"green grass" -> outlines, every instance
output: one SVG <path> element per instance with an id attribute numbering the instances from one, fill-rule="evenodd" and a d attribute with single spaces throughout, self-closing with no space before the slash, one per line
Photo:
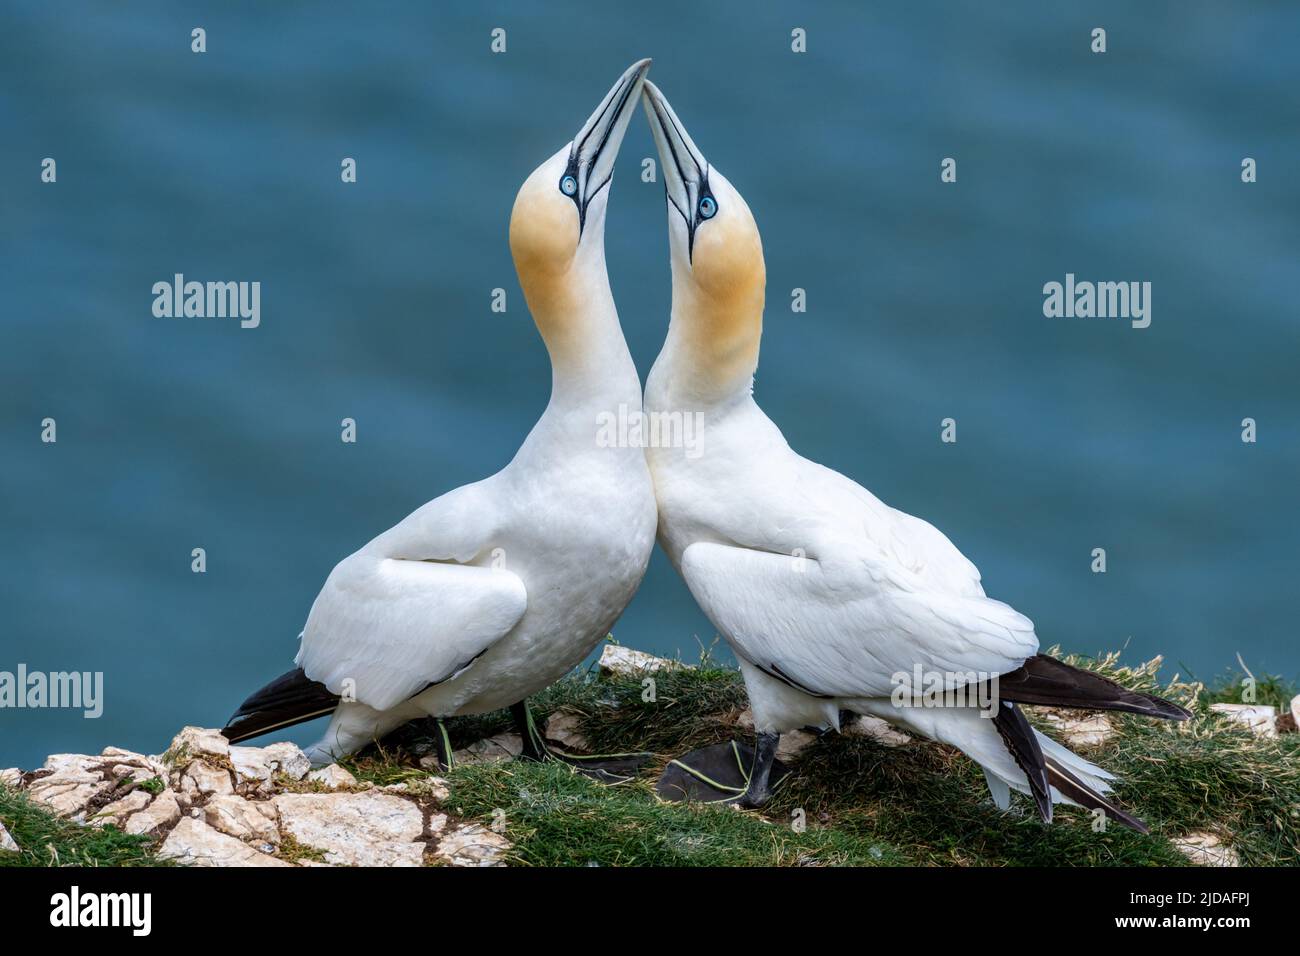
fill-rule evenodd
<path id="1" fill-rule="evenodd" d="M 493 819 L 499 809 L 505 812 L 506 835 L 516 844 L 512 863 L 540 866 L 807 866 L 897 864 L 906 861 L 893 847 L 834 829 L 809 825 L 801 834 L 790 825 L 722 807 L 693 807 L 657 803 L 648 780 L 607 788 L 558 763 L 534 764 L 515 762 L 505 766 L 470 765 L 453 771 L 450 809 L 459 815 Z"/>
<path id="2" fill-rule="evenodd" d="M 1280 714 L 1289 712 L 1290 702 L 1298 692 L 1296 684 L 1275 675 L 1264 675 L 1254 680 L 1254 700 L 1245 700 L 1245 674 L 1230 671 L 1216 679 L 1202 691 L 1200 698 L 1203 703 L 1247 703 L 1275 707 Z"/>
<path id="3" fill-rule="evenodd" d="M 0 866 L 161 866 L 154 856 L 154 844 L 148 837 L 128 835 L 111 826 L 100 828 L 89 827 L 63 820 L 32 802 L 22 793 L 0 784 L 0 818 L 20 848 L 19 854 L 0 852 Z"/>
<path id="4" fill-rule="evenodd" d="M 1153 833 L 1144 836 L 1113 824 L 1102 834 L 1092 832 L 1088 815 L 1076 808 L 1056 806 L 1054 826 L 1040 825 L 1027 798 L 1017 797 L 1010 814 L 999 813 L 989 801 L 982 776 L 973 763 L 951 748 L 931 745 L 890 750 L 860 738 L 826 737 L 802 755 L 791 788 L 780 795 L 779 806 L 800 803 L 839 827 L 895 841 L 915 862 L 987 865 L 1186 865 L 1186 859 L 1172 847 L 1168 838 L 1196 830 L 1214 830 L 1227 836 L 1245 865 L 1300 865 L 1300 734 L 1269 741 L 1204 710 L 1204 704 L 1228 697 L 1238 680 L 1235 674 L 1213 689 L 1175 680 L 1162 685 L 1155 678 L 1159 661 L 1124 669 L 1113 656 L 1100 660 L 1065 658 L 1134 688 L 1157 693 L 1187 705 L 1198 702 L 1196 718 L 1186 723 L 1157 721 L 1129 715 L 1111 715 L 1117 735 L 1102 746 L 1079 752 L 1120 776 L 1115 792 L 1121 803 L 1149 825 Z M 1290 703 L 1285 683 L 1274 678 L 1270 685 Z"/>
<path id="5" fill-rule="evenodd" d="M 1186 866 L 1170 839 L 1197 829 L 1219 832 L 1247 865 L 1300 866 L 1300 733 L 1265 740 L 1205 709 L 1214 701 L 1241 702 L 1242 674 L 1228 673 L 1208 687 L 1190 681 L 1158 681 L 1159 661 L 1127 669 L 1112 656 L 1099 660 L 1065 658 L 1135 688 L 1162 694 L 1197 710 L 1194 720 L 1181 724 L 1112 715 L 1117 735 L 1084 755 L 1121 776 L 1116 797 L 1153 829 L 1146 837 L 1113 824 L 1099 834 L 1084 811 L 1058 806 L 1053 826 L 1039 824 L 1030 799 L 1017 796 L 1010 812 L 995 809 L 977 767 L 954 749 L 926 742 L 890 749 L 861 736 L 827 734 L 801 752 L 777 798 L 759 814 L 718 807 L 664 804 L 655 798 L 652 784 L 669 757 L 739 736 L 733 721 L 747 703 L 740 674 L 710 663 L 654 674 L 655 700 L 645 701 L 642 678 L 606 679 L 589 672 L 575 674 L 532 700 L 539 721 L 559 707 L 582 714 L 582 729 L 595 752 L 652 751 L 659 757 L 635 782 L 614 787 L 600 786 L 561 764 L 510 763 L 459 767 L 451 772 L 450 813 L 490 824 L 503 818 L 514 849 L 510 861 L 519 865 L 764 866 L 810 865 Z M 15 792 L 0 787 L 0 817 L 23 849 L 21 856 L 0 854 L 0 865 L 151 865 L 150 840 L 60 821 Z M 345 762 L 358 778 L 382 785 L 425 776 L 417 761 L 430 745 L 427 723 L 416 722 Z M 449 732 L 456 747 L 513 727 L 505 712 L 450 721 Z M 1267 674 L 1255 680 L 1256 702 L 1286 709 L 1296 687 Z"/>
<path id="6" fill-rule="evenodd" d="M 533 700 L 538 718 L 561 706 L 583 714 L 583 730 L 595 752 L 650 750 L 661 757 L 642 778 L 629 786 L 601 788 L 563 766 L 475 766 L 453 770 L 453 811 L 489 820 L 503 810 L 518 862 L 533 865 L 782 865 L 809 864 L 1039 866 L 1187 866 L 1169 839 L 1199 829 L 1222 833 L 1247 865 L 1300 865 L 1300 734 L 1265 740 L 1203 709 L 1212 701 L 1239 698 L 1240 675 L 1227 675 L 1212 688 L 1183 681 L 1158 682 L 1159 661 L 1127 669 L 1113 656 L 1100 660 L 1066 659 L 1138 689 L 1156 692 L 1198 709 L 1194 720 L 1180 724 L 1120 715 L 1112 717 L 1117 735 L 1085 755 L 1121 776 L 1116 793 L 1122 804 L 1152 826 L 1146 836 L 1113 824 L 1099 834 L 1084 811 L 1058 806 L 1054 826 L 1041 825 L 1028 798 L 1017 797 L 1010 813 L 994 808 L 977 766 L 953 749 L 929 743 L 889 749 L 864 737 L 827 734 L 799 755 L 789 781 L 761 814 L 663 804 L 654 799 L 651 783 L 668 757 L 738 736 L 732 720 L 747 703 L 739 673 L 711 665 L 656 674 L 656 702 L 643 702 L 641 679 L 605 679 L 577 674 Z M 1270 677 L 1257 680 L 1258 702 L 1288 703 L 1294 691 L 1286 682 Z M 475 720 L 474 734 L 512 729 L 503 715 Z M 808 829 L 796 834 L 789 823 L 800 809 Z M 453 721 L 453 738 L 465 731 Z"/>

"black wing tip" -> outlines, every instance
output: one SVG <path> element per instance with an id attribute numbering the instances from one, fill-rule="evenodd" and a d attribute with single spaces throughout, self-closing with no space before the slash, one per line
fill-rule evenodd
<path id="1" fill-rule="evenodd" d="M 1152 695 L 1147 696 L 1159 712 L 1151 715 L 1173 720 L 1180 721 L 1190 720 L 1194 716 L 1191 711 L 1172 701 Z"/>
<path id="2" fill-rule="evenodd" d="M 231 744 L 236 744 L 258 735 L 256 732 L 251 732 L 244 733 L 233 717 L 229 723 L 224 727 L 220 731 L 223 737 Z"/>
<path id="3" fill-rule="evenodd" d="M 330 713 L 337 707 L 340 697 L 330 692 L 324 684 L 310 679 L 300 667 L 281 675 L 245 700 L 220 732 L 231 743 L 236 743 L 305 722 Z"/>
<path id="4" fill-rule="evenodd" d="M 1101 808 L 1107 817 L 1141 834 L 1150 834 L 1150 829 L 1143 821 L 1133 816 L 1085 784 L 1069 770 L 1051 758 L 1047 758 L 1047 769 L 1051 783 L 1060 793 L 1086 809 L 1093 810 Z"/>
<path id="5" fill-rule="evenodd" d="M 1191 719 L 1193 715 L 1189 710 L 1173 702 L 1155 695 L 1129 689 L 1110 678 L 1069 664 L 1048 655 L 1039 654 L 1026 660 L 1020 668 L 1003 676 L 999 681 L 999 693 L 1002 699 L 1027 704 L 1089 710 L 1111 710 L 1155 718 L 1183 721 Z"/>
<path id="6" fill-rule="evenodd" d="M 1046 824 L 1051 824 L 1053 816 L 1050 781 L 1046 762 L 1033 730 L 1022 713 L 1011 702 L 1003 702 L 994 713 L 993 722 L 1016 764 L 1025 774 L 1041 820 Z"/>

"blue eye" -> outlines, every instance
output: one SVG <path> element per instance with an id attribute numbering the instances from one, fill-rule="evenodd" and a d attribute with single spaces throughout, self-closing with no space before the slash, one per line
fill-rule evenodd
<path id="1" fill-rule="evenodd" d="M 561 179 L 560 187 L 561 191 L 568 196 L 572 196 L 576 194 L 578 187 L 576 180 L 572 175 L 566 175 Z"/>
<path id="2" fill-rule="evenodd" d="M 699 206 L 699 210 L 700 216 L 704 219 L 710 219 L 717 213 L 717 203 L 712 197 L 706 196 L 701 199 Z"/>

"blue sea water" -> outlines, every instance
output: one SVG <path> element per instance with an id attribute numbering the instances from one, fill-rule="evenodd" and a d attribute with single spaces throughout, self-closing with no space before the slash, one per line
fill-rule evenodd
<path id="1" fill-rule="evenodd" d="M 46 753 L 120 745 L 157 752 L 181 724 L 219 725 L 246 693 L 289 666 L 309 604 L 334 563 L 425 501 L 504 466 L 548 400 L 549 365 L 514 278 L 505 232 L 515 191 L 530 170 L 569 139 L 623 68 L 642 55 L 706 156 L 744 193 L 764 233 L 769 296 L 757 397 L 798 451 L 856 478 L 889 503 L 935 523 L 982 569 L 987 590 L 1033 617 L 1043 643 L 1088 653 L 1123 647 L 1130 661 L 1164 653 L 1172 669 L 1210 677 L 1242 657 L 1257 672 L 1299 673 L 1300 477 L 1298 264 L 1300 193 L 1299 7 L 1289 3 L 911 4 L 592 4 L 15 2 L 0 14 L 0 670 L 103 671 L 105 706 L 97 721 L 68 710 L 0 710 L 0 765 L 35 766 Z M 662 186 L 638 178 L 654 145 L 638 116 L 624 142 L 608 220 L 608 262 L 628 341 L 644 375 L 662 342 L 670 306 Z M 714 632 L 661 555 L 615 632 L 623 644 L 693 658 Z M 153 317 L 151 286 L 178 273 L 197 280 L 260 280 L 262 324 Z M 1152 323 L 1044 318 L 1042 285 L 1070 274 L 1081 279 L 1152 282 Z M 357 158 L 358 183 L 340 182 L 341 158 Z M 1108 52 L 1090 53 L 1090 30 L 1107 28 Z M 57 184 L 40 182 L 42 158 L 57 159 Z M 957 159 L 957 183 L 940 183 L 942 158 Z M 357 444 L 339 441 L 343 417 L 358 422 Z M 1258 161 L 1258 183 L 1240 181 L 1242 158 Z M 507 289 L 508 313 L 489 310 L 494 287 Z M 207 30 L 207 53 L 190 52 L 192 28 Z M 807 30 L 807 53 L 790 52 L 792 28 Z M 957 443 L 940 442 L 940 421 L 957 420 Z M 507 30 L 507 53 L 489 51 L 494 27 Z M 207 550 L 207 573 L 190 572 L 194 547 Z M 57 444 L 40 442 L 45 417 L 57 420 Z M 1107 573 L 1091 573 L 1093 548 L 1107 550 Z M 1244 417 L 1258 422 L 1258 442 L 1240 441 Z M 806 289 L 807 312 L 789 310 L 793 288 Z"/>

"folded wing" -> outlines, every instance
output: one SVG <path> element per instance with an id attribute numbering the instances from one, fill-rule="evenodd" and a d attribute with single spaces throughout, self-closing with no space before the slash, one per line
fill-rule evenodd
<path id="1" fill-rule="evenodd" d="M 895 688 L 894 674 L 904 673 L 911 677 L 917 664 L 928 674 L 1001 674 L 1015 669 L 1039 649 L 1032 622 L 1007 605 L 984 596 L 968 585 L 965 594 L 928 585 L 924 577 L 900 566 L 876 549 L 864 549 L 862 554 L 827 565 L 820 561 L 701 541 L 686 548 L 681 561 L 682 574 L 701 608 L 751 664 L 807 691 L 829 697 L 888 697 Z M 949 687 L 968 682 L 960 677 L 945 682 Z"/>
<path id="2" fill-rule="evenodd" d="M 331 692 L 349 696 L 377 710 L 385 710 L 459 673 L 514 628 L 527 609 L 527 593 L 521 578 L 507 570 L 438 561 L 392 559 L 359 551 L 336 566 L 310 611 L 297 661 L 310 679 L 323 683 Z"/>

